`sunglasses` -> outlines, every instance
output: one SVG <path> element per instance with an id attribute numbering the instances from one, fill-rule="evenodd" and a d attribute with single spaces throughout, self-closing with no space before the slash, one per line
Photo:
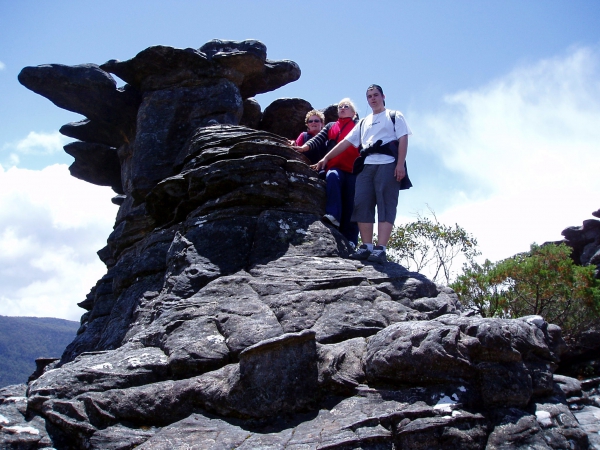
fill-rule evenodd
<path id="1" fill-rule="evenodd" d="M 342 105 L 340 105 L 338 106 L 338 110 L 345 109 L 349 109 L 350 107 L 350 105 L 346 104 Z"/>
<path id="2" fill-rule="evenodd" d="M 322 121 L 319 119 L 315 120 L 308 120 L 307 123 L 319 123 Z"/>

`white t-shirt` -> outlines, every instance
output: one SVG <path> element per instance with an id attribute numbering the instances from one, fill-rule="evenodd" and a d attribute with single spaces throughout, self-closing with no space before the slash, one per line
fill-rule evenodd
<path id="1" fill-rule="evenodd" d="M 369 147 L 379 140 L 386 144 L 403 136 L 412 134 L 401 112 L 396 111 L 395 122 L 395 126 L 391 119 L 389 110 L 386 109 L 379 114 L 369 114 L 362 122 L 362 127 L 360 122 L 354 127 L 344 139 L 348 141 L 357 148 L 362 144 L 363 148 Z M 392 156 L 384 154 L 375 153 L 367 156 L 365 160 L 365 164 L 386 164 L 395 161 Z"/>

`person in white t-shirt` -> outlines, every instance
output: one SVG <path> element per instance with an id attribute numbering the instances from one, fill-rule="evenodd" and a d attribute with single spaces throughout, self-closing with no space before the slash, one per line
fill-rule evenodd
<path id="1" fill-rule="evenodd" d="M 351 132 L 314 166 L 318 170 L 326 166 L 327 162 L 351 146 L 362 147 L 361 155 L 367 155 L 364 159 L 364 167 L 358 176 L 356 182 L 354 209 L 351 220 L 357 221 L 363 244 L 349 258 L 382 263 L 386 262 L 386 246 L 391 234 L 396 215 L 399 191 L 412 185 L 407 176 L 405 163 L 408 146 L 408 136 L 412 134 L 402 114 L 396 111 L 391 111 L 385 108 L 385 98 L 382 88 L 377 85 L 370 85 L 365 95 L 373 112 L 356 125 Z M 373 240 L 376 206 L 378 214 L 378 245 L 374 247 Z"/>

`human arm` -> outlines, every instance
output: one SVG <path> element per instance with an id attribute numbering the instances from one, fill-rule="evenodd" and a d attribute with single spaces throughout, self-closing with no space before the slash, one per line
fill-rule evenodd
<path id="1" fill-rule="evenodd" d="M 307 132 L 302 132 L 297 138 L 294 142 L 294 140 L 290 140 L 290 145 L 295 148 L 294 149 L 295 151 L 300 152 L 304 152 L 308 150 L 308 147 L 304 145 L 310 138 L 310 136 Z M 305 137 L 306 134 L 306 139 Z"/>
<path id="2" fill-rule="evenodd" d="M 304 143 L 304 138 L 305 132 L 302 132 L 297 138 L 296 140 L 291 140 L 290 139 L 289 144 L 294 147 L 299 147 L 303 145 Z"/>
<path id="3" fill-rule="evenodd" d="M 325 168 L 330 160 L 334 158 L 343 152 L 352 145 L 350 142 L 345 139 L 340 142 L 331 150 L 316 164 L 311 167 L 319 171 Z"/>
<path id="4" fill-rule="evenodd" d="M 301 153 L 303 153 L 311 149 L 318 148 L 322 146 L 324 147 L 327 143 L 329 130 L 334 123 L 329 123 L 314 136 L 301 146 L 298 146 L 295 150 Z"/>
<path id="5" fill-rule="evenodd" d="M 404 166 L 406 158 L 408 145 L 408 135 L 402 135 L 398 140 L 398 158 L 394 173 L 395 179 L 400 182 L 406 175 L 406 171 Z"/>

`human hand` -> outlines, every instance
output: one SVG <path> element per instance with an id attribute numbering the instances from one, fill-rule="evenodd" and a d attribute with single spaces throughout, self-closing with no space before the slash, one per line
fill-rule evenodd
<path id="1" fill-rule="evenodd" d="M 400 164 L 399 162 L 396 166 L 394 173 L 394 176 L 397 182 L 401 181 L 406 175 L 406 171 L 404 167 L 404 163 Z"/>
<path id="2" fill-rule="evenodd" d="M 323 170 L 326 165 L 326 162 L 324 158 L 313 165 L 310 167 L 318 172 L 322 170 Z"/>

